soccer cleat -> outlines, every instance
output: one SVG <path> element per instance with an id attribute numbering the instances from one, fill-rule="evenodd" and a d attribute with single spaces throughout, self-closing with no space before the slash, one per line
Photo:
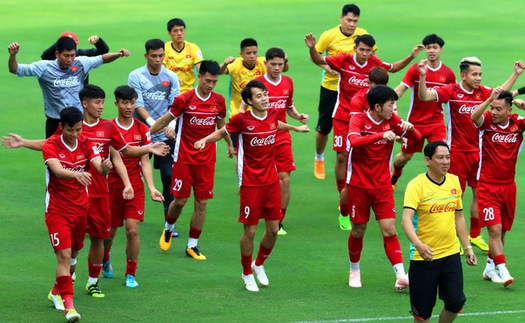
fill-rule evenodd
<path id="1" fill-rule="evenodd" d="M 489 251 L 489 247 L 487 243 L 486 243 L 481 235 L 477 236 L 479 237 L 471 238 L 469 234 L 469 240 L 472 245 L 478 248 L 482 251 L 486 253 Z"/>
<path id="2" fill-rule="evenodd" d="M 193 259 L 200 260 L 206 260 L 206 257 L 202 254 L 199 251 L 197 247 L 197 246 L 190 248 L 186 248 L 186 255 L 193 258 Z"/>
<path id="3" fill-rule="evenodd" d="M 242 274 L 242 279 L 245 285 L 246 290 L 250 291 L 251 292 L 258 292 L 259 290 L 258 286 L 257 285 L 253 274 L 247 275 Z"/>
<path id="4" fill-rule="evenodd" d="M 85 290 L 93 297 L 96 298 L 101 298 L 105 297 L 105 294 L 102 293 L 98 285 L 98 281 L 94 283 L 90 285 L 91 284 L 86 284 Z"/>
<path id="5" fill-rule="evenodd" d="M 103 262 L 102 271 L 104 277 L 107 278 L 112 278 L 113 276 L 114 271 L 110 260 Z"/>
<path id="6" fill-rule="evenodd" d="M 326 178 L 325 172 L 324 161 L 325 160 L 315 160 L 314 163 L 314 177 L 321 180 Z"/>
<path id="7" fill-rule="evenodd" d="M 172 241 L 172 231 L 167 231 L 169 230 L 164 229 L 162 234 L 159 240 L 159 243 L 161 250 L 166 251 L 171 247 Z"/>
<path id="8" fill-rule="evenodd" d="M 400 275 L 396 277 L 395 288 L 399 291 L 403 290 L 409 287 L 409 280 L 407 275 Z"/>
<path id="9" fill-rule="evenodd" d="M 133 275 L 129 274 L 127 274 L 125 278 L 125 283 L 126 287 L 133 288 L 139 286 L 138 282 L 136 282 L 135 277 Z"/>
<path id="10" fill-rule="evenodd" d="M 53 304 L 56 310 L 65 310 L 65 309 L 62 298 L 61 297 L 59 294 L 55 295 L 50 291 L 48 295 L 48 300 L 50 300 Z"/>
<path id="11" fill-rule="evenodd" d="M 493 282 L 496 283 L 503 283 L 503 281 L 494 268 L 485 267 L 482 276 L 484 280 L 488 280 Z"/>
<path id="12" fill-rule="evenodd" d="M 175 228 L 172 232 L 172 237 L 175 238 L 179 237 L 179 233 L 175 231 Z"/>
<path id="13" fill-rule="evenodd" d="M 503 270 L 500 270 L 500 276 L 504 287 L 508 287 L 512 284 L 514 283 L 514 278 L 512 277 L 507 269 Z"/>
<path id="14" fill-rule="evenodd" d="M 345 216 L 339 215 L 339 226 L 341 230 L 347 230 L 345 231 L 351 230 L 350 216 Z"/>
<path id="15" fill-rule="evenodd" d="M 279 224 L 279 229 L 277 233 L 277 235 L 283 236 L 287 234 L 287 232 L 284 228 L 282 224 Z"/>
<path id="16" fill-rule="evenodd" d="M 67 322 L 79 322 L 81 317 L 79 313 L 74 309 L 67 309 L 66 311 L 65 309 L 66 318 Z"/>
<path id="17" fill-rule="evenodd" d="M 258 282 L 260 282 L 258 283 L 264 287 L 265 287 L 269 285 L 269 281 L 267 276 L 263 265 L 257 266 L 255 265 L 255 261 L 253 261 L 251 265 L 252 270 L 254 271 Z"/>
<path id="18" fill-rule="evenodd" d="M 360 273 L 360 271 L 350 271 L 349 276 L 349 280 L 348 285 L 351 287 L 358 288 L 362 287 Z"/>
<path id="19" fill-rule="evenodd" d="M 76 272 L 74 272 L 71 276 L 72 280 L 72 284 L 74 285 L 76 278 Z"/>

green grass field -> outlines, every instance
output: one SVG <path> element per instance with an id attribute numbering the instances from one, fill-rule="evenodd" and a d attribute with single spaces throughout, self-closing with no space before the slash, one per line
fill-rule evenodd
<path id="1" fill-rule="evenodd" d="M 162 206 L 148 201 L 146 220 L 141 226 L 142 245 L 137 279 L 141 286 L 134 290 L 124 287 L 125 237 L 122 231 L 117 235 L 112 255 L 116 278 L 101 278 L 100 286 L 106 294 L 105 299 L 95 299 L 85 293 L 84 286 L 87 277 L 86 250 L 79 256 L 75 302 L 84 321 L 97 322 L 321 322 L 410 321 L 408 291 L 397 293 L 394 288 L 394 274 L 383 251 L 381 235 L 375 223 L 371 222 L 366 236 L 361 265 L 363 289 L 348 288 L 347 232 L 340 231 L 337 224 L 337 198 L 333 173 L 334 153 L 327 150 L 327 179 L 321 182 L 313 177 L 314 132 L 307 134 L 293 134 L 297 171 L 292 174 L 292 198 L 286 220 L 288 236 L 280 237 L 266 267 L 272 285 L 256 294 L 246 292 L 240 279 L 241 269 L 238 242 L 242 228 L 237 222 L 238 192 L 233 160 L 227 159 L 224 143 L 219 145 L 216 179 L 215 198 L 208 203 L 208 218 L 199 246 L 208 259 L 201 263 L 185 256 L 184 251 L 192 205 L 190 200 L 177 225 L 181 235 L 168 252 L 161 252 L 157 242 L 163 226 Z M 88 48 L 87 37 L 96 34 L 105 39 L 112 51 L 122 48 L 130 49 L 133 55 L 90 72 L 90 82 L 101 86 L 107 93 L 105 118 L 116 117 L 112 92 L 115 87 L 126 83 L 129 72 L 145 63 L 143 56 L 145 40 L 152 38 L 168 39 L 165 23 L 173 17 L 182 17 L 187 23 L 187 40 L 199 44 L 206 58 L 221 62 L 229 55 L 237 56 L 240 39 L 254 36 L 259 42 L 260 56 L 270 47 L 281 47 L 287 52 L 290 63 L 289 75 L 295 80 L 295 104 L 299 111 L 311 114 L 310 129 L 315 128 L 321 70 L 310 62 L 303 38 L 309 31 L 320 37 L 321 32 L 336 25 L 343 2 L 330 1 L 262 0 L 255 3 L 229 0 L 188 2 L 158 1 L 150 3 L 134 0 L 58 2 L 32 1 L 2 3 L 0 14 L 1 63 L 5 64 L 0 73 L 0 134 L 15 132 L 29 138 L 43 138 L 44 118 L 41 92 L 35 78 L 19 78 L 8 73 L 6 46 L 15 40 L 22 46 L 17 61 L 27 63 L 38 60 L 41 52 L 65 30 L 73 30 L 80 37 L 80 48 Z M 379 48 L 378 56 L 389 63 L 402 58 L 428 33 L 437 33 L 447 41 L 441 59 L 456 72 L 459 60 L 466 56 L 477 56 L 483 61 L 484 85 L 497 86 L 511 74 L 513 61 L 524 58 L 522 1 L 514 0 L 499 3 L 492 1 L 380 1 L 359 1 L 362 12 L 359 25 L 375 36 Z M 45 299 L 53 281 L 56 264 L 43 219 L 45 181 L 41 154 L 25 150 L 8 151 L 2 148 L 0 152 L 0 322 L 61 322 L 65 317 Z M 516 220 L 512 232 L 507 235 L 506 253 L 509 267 L 517 282 L 508 289 L 481 280 L 485 257 L 477 250 L 479 265 L 473 268 L 464 266 L 465 290 L 468 299 L 460 322 L 517 322 L 525 320 L 524 290 L 525 270 L 521 242 L 525 240 L 523 215 L 524 163 L 520 157 L 516 179 L 519 188 Z M 399 216 L 402 208 L 404 188 L 409 179 L 425 170 L 421 155 L 416 155 L 405 171 L 395 195 Z M 228 76 L 222 76 L 215 90 L 227 96 Z M 398 103 L 401 115 L 406 117 L 408 93 Z M 404 75 L 404 71 L 391 76 L 390 86 L 395 87 Z M 399 225 L 398 230 L 403 249 L 407 255 L 408 243 Z M 464 204 L 470 205 L 470 191 L 465 195 Z M 434 313 L 438 313 L 443 305 L 438 301 Z M 524 86 L 523 78 L 515 85 Z"/>

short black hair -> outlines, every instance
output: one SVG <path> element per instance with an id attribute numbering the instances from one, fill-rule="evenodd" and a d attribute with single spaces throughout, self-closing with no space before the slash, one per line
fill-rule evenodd
<path id="1" fill-rule="evenodd" d="M 93 84 L 86 84 L 83 89 L 82 88 L 79 92 L 79 97 L 80 101 L 84 101 L 90 99 L 105 99 L 105 93 L 103 89 Z"/>
<path id="2" fill-rule="evenodd" d="M 505 102 L 508 108 L 512 106 L 513 96 L 511 92 L 510 91 L 502 90 L 499 95 L 497 99 L 499 100 L 503 99 Z"/>
<path id="3" fill-rule="evenodd" d="M 397 101 L 398 97 L 397 93 L 391 88 L 385 85 L 376 85 L 375 87 L 371 88 L 367 94 L 367 101 L 369 105 L 370 109 L 374 109 L 375 105 L 378 104 L 382 106 L 389 100 Z"/>
<path id="4" fill-rule="evenodd" d="M 256 40 L 252 38 L 244 38 L 240 43 L 240 50 L 242 51 L 245 47 L 258 46 L 258 44 Z"/>
<path id="5" fill-rule="evenodd" d="M 65 107 L 60 113 L 60 122 L 62 126 L 67 125 L 71 127 L 72 127 L 76 124 L 81 121 L 83 121 L 83 114 L 78 108 L 74 107 Z"/>
<path id="6" fill-rule="evenodd" d="M 185 28 L 186 28 L 186 24 L 185 23 L 182 19 L 178 18 L 174 18 L 170 20 L 169 20 L 167 24 L 167 31 L 170 32 L 173 27 L 176 26 L 181 26 Z"/>
<path id="7" fill-rule="evenodd" d="M 349 13 L 353 13 L 355 16 L 359 17 L 360 15 L 360 10 L 358 6 L 354 4 L 347 4 L 343 6 L 342 11 L 342 15 L 345 16 Z"/>
<path id="8" fill-rule="evenodd" d="M 115 98 L 118 102 L 119 98 L 121 100 L 130 100 L 137 99 L 138 95 L 135 89 L 127 85 L 122 85 L 117 87 L 114 91 Z"/>
<path id="9" fill-rule="evenodd" d="M 278 48 L 274 47 L 267 50 L 265 56 L 266 61 L 268 61 L 274 58 L 281 58 L 285 59 L 286 57 L 285 51 L 280 48 Z"/>
<path id="10" fill-rule="evenodd" d="M 425 46 L 432 44 L 437 44 L 441 47 L 443 47 L 445 43 L 443 39 L 435 34 L 430 34 L 423 38 L 422 43 Z"/>
<path id="11" fill-rule="evenodd" d="M 60 53 L 67 51 L 75 50 L 77 49 L 77 45 L 73 38 L 65 36 L 58 39 L 56 43 L 56 50 Z"/>
<path id="12" fill-rule="evenodd" d="M 377 66 L 370 69 L 369 74 L 369 81 L 374 83 L 376 85 L 385 85 L 388 83 L 389 79 L 389 75 L 386 69 L 382 67 L 378 66 Z"/>
<path id="13" fill-rule="evenodd" d="M 265 86 L 261 81 L 255 80 L 250 80 L 252 81 L 248 82 L 246 86 L 242 89 L 241 94 L 241 95 L 243 102 L 248 103 L 248 100 L 252 100 L 252 88 L 258 88 L 264 90 L 262 91 L 267 91 L 266 87 Z"/>
<path id="14" fill-rule="evenodd" d="M 199 75 L 203 75 L 207 72 L 212 75 L 219 75 L 220 73 L 220 68 L 219 64 L 215 61 L 211 60 L 203 60 L 201 63 L 199 71 Z"/>
<path id="15" fill-rule="evenodd" d="M 363 43 L 368 46 L 370 47 L 374 47 L 376 43 L 375 44 L 375 40 L 371 35 L 367 34 L 365 34 L 357 37 L 356 36 L 355 43 L 355 47 L 358 47 L 359 43 Z"/>
<path id="16" fill-rule="evenodd" d="M 429 158 L 431 160 L 436 151 L 439 146 L 443 146 L 447 148 L 447 150 L 450 150 L 448 144 L 442 141 L 434 141 L 427 143 L 427 144 L 424 148 L 424 156 Z"/>
<path id="17" fill-rule="evenodd" d="M 150 49 L 151 50 L 165 49 L 165 44 L 163 40 L 156 38 L 158 39 L 150 39 L 146 41 L 145 45 L 145 49 L 146 53 L 148 53 Z"/>

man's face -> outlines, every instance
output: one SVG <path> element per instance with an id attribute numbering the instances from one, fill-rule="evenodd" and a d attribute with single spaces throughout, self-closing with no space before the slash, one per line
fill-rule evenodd
<path id="1" fill-rule="evenodd" d="M 203 75 L 198 74 L 199 82 L 198 87 L 205 96 L 209 95 L 216 85 L 218 80 L 218 75 L 213 75 L 208 72 L 207 72 Z"/>
<path id="2" fill-rule="evenodd" d="M 356 46 L 354 47 L 356 55 L 356 58 L 359 64 L 363 64 L 367 62 L 369 58 L 373 55 L 373 48 L 367 45 L 362 42 L 361 42 Z"/>
<path id="3" fill-rule="evenodd" d="M 479 88 L 480 84 L 482 80 L 482 75 L 481 66 L 471 65 L 465 73 L 462 72 L 460 75 L 463 82 L 466 87 L 466 90 L 471 90 Z"/>
<path id="4" fill-rule="evenodd" d="M 392 100 L 387 100 L 382 106 L 376 105 L 376 109 L 380 118 L 386 120 L 392 119 L 391 118 L 394 110 L 395 104 L 396 101 Z"/>
<path id="5" fill-rule="evenodd" d="M 70 67 L 74 60 L 76 56 L 76 50 L 72 49 L 74 50 L 60 52 L 56 51 L 55 53 L 59 67 L 62 69 L 67 69 Z"/>
<path id="6" fill-rule="evenodd" d="M 512 107 L 507 106 L 504 99 L 497 99 L 499 100 L 494 100 L 490 105 L 490 112 L 492 119 L 492 120 L 495 124 L 506 125 L 508 122 L 509 115 L 512 111 Z"/>
<path id="7" fill-rule="evenodd" d="M 79 121 L 72 126 L 65 124 L 60 124 L 62 128 L 63 138 L 67 145 L 74 146 L 78 138 L 81 134 L 82 130 L 82 121 Z"/>
<path id="8" fill-rule="evenodd" d="M 281 74 L 283 70 L 285 62 L 285 58 L 275 57 L 270 60 L 265 62 L 266 68 L 267 68 L 267 72 L 270 77 L 274 79 L 279 77 Z"/>
<path id="9" fill-rule="evenodd" d="M 239 53 L 242 58 L 245 66 L 252 68 L 254 67 L 257 59 L 258 50 L 258 46 L 248 46 L 243 48 L 243 50 Z"/>
<path id="10" fill-rule="evenodd" d="M 427 54 L 427 59 L 431 62 L 439 61 L 440 60 L 440 56 L 442 51 L 442 47 L 441 47 L 437 44 L 433 43 L 435 44 L 429 44 L 425 46 L 426 56 Z"/>
<path id="11" fill-rule="evenodd" d="M 136 99 L 130 99 L 132 100 L 124 99 L 116 99 L 118 100 L 114 103 L 117 108 L 119 116 L 128 119 L 132 118 L 136 105 Z"/>
<path id="12" fill-rule="evenodd" d="M 84 113 L 88 115 L 89 117 L 94 118 L 100 118 L 102 114 L 104 107 L 104 99 L 102 98 L 89 98 L 91 99 L 83 100 L 82 103 L 84 109 Z"/>
<path id="13" fill-rule="evenodd" d="M 174 43 L 181 44 L 183 41 L 184 43 L 185 33 L 185 27 L 183 26 L 173 26 L 173 27 L 168 33 L 168 34 Z"/>
<path id="14" fill-rule="evenodd" d="M 341 15 L 340 18 L 341 22 L 341 26 L 342 32 L 346 35 L 352 35 L 357 27 L 359 18 L 359 16 L 355 16 L 353 13 L 349 12 L 345 16 Z"/>
<path id="15" fill-rule="evenodd" d="M 448 172 L 450 165 L 450 152 L 446 146 L 438 146 L 434 154 L 431 159 L 425 156 L 425 161 L 428 167 L 430 172 L 437 174 L 444 175 Z"/>
<path id="16" fill-rule="evenodd" d="M 164 50 L 164 48 L 160 48 L 162 49 L 158 49 L 152 50 L 154 49 L 149 49 L 148 52 L 143 56 L 146 58 L 148 67 L 155 70 L 160 69 L 161 66 L 165 55 Z"/>
<path id="17" fill-rule="evenodd" d="M 252 94 L 251 102 L 248 102 L 254 111 L 263 112 L 267 110 L 268 108 L 269 102 L 268 95 L 267 91 L 260 88 L 256 88 L 254 86 L 251 90 Z"/>

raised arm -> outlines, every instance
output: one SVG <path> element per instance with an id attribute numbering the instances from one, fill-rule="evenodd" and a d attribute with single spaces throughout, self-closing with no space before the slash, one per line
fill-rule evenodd
<path id="1" fill-rule="evenodd" d="M 326 65 L 326 63 L 320 53 L 316 50 L 315 46 L 316 40 L 314 35 L 310 33 L 306 35 L 304 39 L 305 43 L 309 49 L 310 57 L 312 61 L 313 62 L 317 65 L 322 66 L 322 65 Z"/>
<path id="2" fill-rule="evenodd" d="M 394 90 L 398 96 L 398 99 L 400 99 L 407 89 L 408 89 L 406 85 L 402 83 L 400 83 Z"/>
<path id="3" fill-rule="evenodd" d="M 309 118 L 309 115 L 303 113 L 299 113 L 295 107 L 294 106 L 290 106 L 292 107 L 287 108 L 287 113 L 290 117 L 295 119 L 299 121 L 304 124 L 306 124 Z"/>
<path id="4" fill-rule="evenodd" d="M 46 139 L 36 140 L 31 140 L 25 139 L 20 136 L 16 134 L 9 133 L 7 136 L 3 136 L 2 139 L 2 145 L 6 148 L 16 148 L 23 147 L 34 150 L 41 151 L 42 149 L 43 144 L 45 143 Z"/>
<path id="5" fill-rule="evenodd" d="M 307 125 L 296 126 L 281 122 L 282 121 L 278 121 L 278 125 L 277 129 L 280 130 L 285 130 L 299 132 L 310 132 L 310 130 Z"/>
<path id="6" fill-rule="evenodd" d="M 426 86 L 425 79 L 426 81 L 426 75 L 428 68 L 428 63 L 426 59 L 422 60 L 418 63 L 418 70 L 420 74 L 420 80 L 418 90 L 418 96 L 421 101 L 433 101 L 437 100 L 437 96 L 435 92 L 433 91 L 429 91 Z"/>
<path id="7" fill-rule="evenodd" d="M 157 133 L 164 129 L 171 121 L 175 119 L 175 117 L 169 112 L 168 112 L 156 120 L 150 127 L 150 132 L 153 134 Z M 146 122 L 148 123 L 148 121 L 146 118 Z M 150 116 L 151 120 L 153 120 Z"/>
<path id="8" fill-rule="evenodd" d="M 140 157 L 145 154 L 150 154 L 150 153 L 155 155 L 164 156 L 168 154 L 171 148 L 163 142 L 156 142 L 151 145 L 142 147 L 131 146 L 129 145 L 125 146 L 125 148 L 121 150 L 122 154 L 128 157 Z"/>
<path id="9" fill-rule="evenodd" d="M 121 49 L 117 52 L 111 53 L 107 53 L 102 55 L 103 63 L 108 63 L 112 62 L 121 57 L 126 57 L 130 56 L 130 51 L 126 49 Z"/>
<path id="10" fill-rule="evenodd" d="M 393 68 L 389 71 L 393 73 L 394 73 L 402 69 L 408 65 L 412 60 L 418 56 L 421 51 L 425 48 L 423 44 L 417 44 L 412 50 L 408 56 L 403 59 L 393 63 Z"/>
<path id="11" fill-rule="evenodd" d="M 9 72 L 13 74 L 16 74 L 18 67 L 18 63 L 16 58 L 16 54 L 19 52 L 20 46 L 18 43 L 14 42 L 15 43 L 11 43 L 8 47 L 9 56 L 8 63 Z"/>
<path id="12" fill-rule="evenodd" d="M 472 121 L 476 124 L 475 125 L 479 127 L 482 124 L 483 120 L 483 114 L 485 111 L 487 107 L 489 107 L 491 102 L 497 99 L 502 90 L 502 87 L 496 87 L 492 92 L 489 98 L 475 108 L 471 116 Z"/>
<path id="13" fill-rule="evenodd" d="M 236 59 L 232 56 L 228 56 L 220 66 L 220 74 L 228 74 L 228 70 L 227 66 L 232 63 Z"/>
<path id="14" fill-rule="evenodd" d="M 516 61 L 514 64 L 514 70 L 510 77 L 500 86 L 504 90 L 510 91 L 510 90 L 514 85 L 514 84 L 518 78 L 525 69 L 525 64 L 521 61 Z"/>

